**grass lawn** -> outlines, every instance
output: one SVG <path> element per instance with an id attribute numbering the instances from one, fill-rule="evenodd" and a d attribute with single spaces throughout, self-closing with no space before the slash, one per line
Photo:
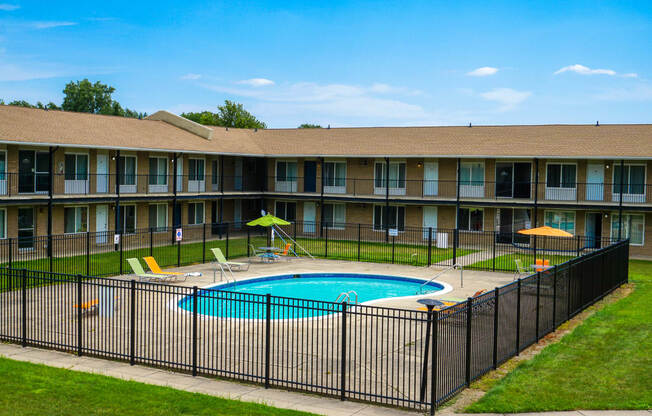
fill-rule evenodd
<path id="1" fill-rule="evenodd" d="M 499 256 L 495 257 L 495 265 L 492 259 L 489 259 L 474 263 L 468 267 L 471 268 L 492 270 L 492 266 L 498 271 L 509 271 L 514 272 L 516 269 L 515 259 L 520 259 L 524 267 L 527 267 L 535 263 L 534 254 L 518 253 Z M 549 261 L 551 266 L 552 265 L 560 264 L 570 260 L 576 256 L 572 255 L 544 254 L 537 254 L 537 258 L 541 258 Z"/>
<path id="2" fill-rule="evenodd" d="M 581 409 L 652 409 L 652 262 L 630 261 L 630 280 L 636 286 L 631 294 L 597 312 L 557 343 L 549 346 L 531 360 L 524 362 L 504 378 L 496 383 L 484 397 L 465 410 L 469 412 L 514 412 L 557 411 Z"/>
<path id="3" fill-rule="evenodd" d="M 311 413 L 276 408 L 258 404 L 229 400 L 207 395 L 177 390 L 171 388 L 151 385 L 109 377 L 0 358 L 0 377 L 3 386 L 0 396 L 0 414 L 13 415 L 136 415 L 140 416 L 157 415 L 257 415 L 307 416 Z"/>

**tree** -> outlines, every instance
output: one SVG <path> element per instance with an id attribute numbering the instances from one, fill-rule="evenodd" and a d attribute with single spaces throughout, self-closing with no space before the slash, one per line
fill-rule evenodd
<path id="1" fill-rule="evenodd" d="M 101 83 L 98 81 L 93 84 L 87 79 L 75 82 L 72 81 L 65 85 L 63 92 L 64 96 L 62 107 L 64 111 L 80 112 L 98 114 L 111 114 L 113 101 L 111 94 L 115 92 L 115 88 Z"/>
<path id="2" fill-rule="evenodd" d="M 225 99 L 224 105 L 218 106 L 218 111 L 215 113 L 209 111 L 182 113 L 181 116 L 188 119 L 203 125 L 209 125 L 225 127 L 242 128 L 246 128 L 250 129 L 257 128 L 266 129 L 266 124 L 259 120 L 245 109 L 242 104 L 236 103 Z"/>
<path id="3" fill-rule="evenodd" d="M 302 129 L 309 129 L 318 128 L 322 128 L 322 126 L 317 124 L 305 123 L 303 123 L 297 128 Z"/>

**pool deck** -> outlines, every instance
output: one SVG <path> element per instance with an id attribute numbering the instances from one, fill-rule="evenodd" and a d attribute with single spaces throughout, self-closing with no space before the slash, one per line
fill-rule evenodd
<path id="1" fill-rule="evenodd" d="M 252 260 L 248 271 L 233 271 L 233 277 L 238 280 L 264 276 L 290 274 L 313 273 L 356 273 L 414 277 L 424 279 L 430 279 L 446 269 L 439 266 L 421 267 L 364 262 L 358 262 L 302 258 L 282 259 L 273 263 L 263 263 L 257 258 Z M 498 286 L 507 284 L 513 281 L 514 273 L 505 273 L 467 270 L 463 270 L 463 286 L 461 285 L 460 270 L 449 270 L 437 277 L 436 282 L 445 283 L 451 286 L 452 291 L 443 294 L 435 293 L 424 295 L 418 298 L 429 298 L 455 300 L 463 300 L 482 290 L 491 290 Z M 165 270 L 184 272 L 202 272 L 202 277 L 190 277 L 184 282 L 174 283 L 180 286 L 197 286 L 202 288 L 225 282 L 227 276 L 221 276 L 218 270 L 214 277 L 215 265 L 211 263 L 205 263 L 176 268 L 169 268 Z M 416 298 L 399 298 L 373 302 L 374 305 L 416 310 L 423 306 L 416 302 Z M 250 262 L 247 258 L 230 260 L 237 262 Z M 132 279 L 134 275 L 123 275 L 118 278 Z"/>

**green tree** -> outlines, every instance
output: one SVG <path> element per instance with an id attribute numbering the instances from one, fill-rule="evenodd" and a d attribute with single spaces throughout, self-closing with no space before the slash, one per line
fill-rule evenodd
<path id="1" fill-rule="evenodd" d="M 93 84 L 87 79 L 75 82 L 72 81 L 65 85 L 64 92 L 64 99 L 61 108 L 65 111 L 80 112 L 98 114 L 113 114 L 115 110 L 113 104 L 112 93 L 115 92 L 115 88 L 104 84 L 98 81 Z"/>
<path id="2" fill-rule="evenodd" d="M 321 128 L 323 127 L 321 125 L 308 123 L 303 123 L 297 128 L 304 129 Z"/>
<path id="3" fill-rule="evenodd" d="M 247 129 L 259 128 L 263 129 L 266 128 L 266 124 L 244 109 L 243 105 L 225 99 L 224 105 L 218 106 L 218 111 L 215 113 L 209 111 L 182 113 L 181 116 L 200 124 L 225 127 L 242 128 L 249 128 Z"/>

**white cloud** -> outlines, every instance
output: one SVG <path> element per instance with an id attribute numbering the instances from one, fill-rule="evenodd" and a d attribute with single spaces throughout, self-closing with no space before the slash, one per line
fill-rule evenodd
<path id="1" fill-rule="evenodd" d="M 54 70 L 44 70 L 42 65 L 40 69 L 38 65 L 34 66 L 30 65 L 30 69 L 25 68 L 17 65 L 4 63 L 0 63 L 0 82 L 15 81 L 24 81 L 36 79 L 42 79 L 58 77 L 66 74 L 62 71 Z"/>
<path id="2" fill-rule="evenodd" d="M 77 23 L 76 22 L 64 21 L 42 21 L 38 22 L 34 22 L 30 25 L 36 29 L 47 29 L 59 27 L 72 26 L 77 25 Z"/>
<path id="3" fill-rule="evenodd" d="M 275 85 L 275 82 L 271 80 L 263 78 L 251 78 L 253 79 L 242 80 L 235 83 L 243 85 L 248 85 L 254 87 L 259 87 L 266 86 Z"/>
<path id="4" fill-rule="evenodd" d="M 583 65 L 577 64 L 573 64 L 575 65 L 570 65 L 562 68 L 558 70 L 554 73 L 555 75 L 560 74 L 566 72 L 574 72 L 583 75 L 597 75 L 597 74 L 614 76 L 616 73 L 615 71 L 608 69 L 592 69 Z"/>
<path id="5" fill-rule="evenodd" d="M 532 95 L 532 93 L 528 91 L 519 91 L 509 88 L 496 88 L 489 91 L 478 94 L 486 100 L 493 101 L 501 104 L 500 111 L 506 111 L 512 109 L 516 106 L 524 101 Z"/>
<path id="6" fill-rule="evenodd" d="M 611 89 L 595 95 L 596 99 L 607 101 L 617 101 L 621 102 L 634 101 L 652 101 L 652 86 L 645 84 L 640 84 L 632 88 Z"/>
<path id="7" fill-rule="evenodd" d="M 473 70 L 465 74 L 468 76 L 480 77 L 489 76 L 496 74 L 499 70 L 498 68 L 485 66 L 486 67 L 480 67 Z"/>
<path id="8" fill-rule="evenodd" d="M 200 74 L 192 73 L 188 73 L 180 77 L 183 80 L 197 80 L 201 78 L 203 76 Z"/>
<path id="9" fill-rule="evenodd" d="M 19 5 L 3 3 L 0 3 L 0 11 L 13 11 L 19 9 L 20 7 Z"/>
<path id="10" fill-rule="evenodd" d="M 627 73 L 620 75 L 625 78 L 638 78 L 638 74 L 636 73 Z"/>

